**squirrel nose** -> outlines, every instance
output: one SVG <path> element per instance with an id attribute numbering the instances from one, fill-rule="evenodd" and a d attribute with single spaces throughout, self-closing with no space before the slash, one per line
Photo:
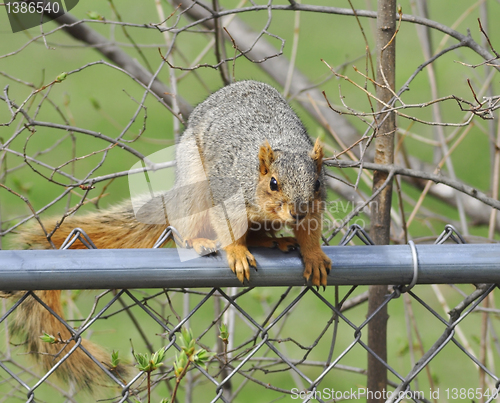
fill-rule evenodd
<path id="1" fill-rule="evenodd" d="M 298 222 L 302 220 L 306 215 L 307 214 L 293 214 L 291 211 L 290 214 L 294 220 L 294 221 Z"/>
<path id="2" fill-rule="evenodd" d="M 293 217 L 294 221 L 298 222 L 305 218 L 308 212 L 308 203 L 300 202 L 296 202 L 291 206 L 290 211 L 290 215 Z"/>

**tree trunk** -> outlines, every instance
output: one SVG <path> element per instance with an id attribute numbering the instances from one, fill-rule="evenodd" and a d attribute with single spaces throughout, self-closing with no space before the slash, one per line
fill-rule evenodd
<path id="1" fill-rule="evenodd" d="M 376 94 L 379 99 L 387 103 L 392 99 L 392 93 L 386 86 L 395 89 L 395 40 L 394 36 L 396 28 L 396 0 L 378 0 L 376 44 L 377 48 L 377 82 L 384 87 L 377 86 Z M 385 185 L 385 187 L 372 203 L 371 210 L 371 237 L 377 245 L 390 244 L 390 218 L 392 194 L 392 183 L 385 184 L 388 176 L 386 172 L 375 171 L 373 182 L 373 192 Z M 378 132 L 375 141 L 375 153 L 374 162 L 381 164 L 392 164 L 394 160 L 394 137 L 396 126 L 395 113 L 380 113 L 377 117 Z M 387 368 L 369 352 L 368 357 L 368 371 L 367 388 L 369 392 L 368 403 L 383 402 L 387 383 Z M 368 326 L 368 345 L 382 360 L 387 361 L 387 324 L 388 316 L 386 306 L 371 320 Z M 383 303 L 387 290 L 387 286 L 371 286 L 369 292 L 369 303 L 368 310 L 370 315 Z M 377 104 L 378 111 L 382 111 L 384 107 L 382 104 Z"/>

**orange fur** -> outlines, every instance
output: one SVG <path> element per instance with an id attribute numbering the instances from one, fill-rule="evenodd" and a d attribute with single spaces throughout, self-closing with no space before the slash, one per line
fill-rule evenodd
<path id="1" fill-rule="evenodd" d="M 256 261 L 246 245 L 276 246 L 285 252 L 298 244 L 305 266 L 304 277 L 316 286 L 327 284 L 327 276 L 332 261 L 321 251 L 321 204 L 326 196 L 322 163 L 324 152 L 319 140 L 312 147 L 306 131 L 299 119 L 276 90 L 265 84 L 252 81 L 241 81 L 225 87 L 197 106 L 190 116 L 188 126 L 177 148 L 176 159 L 177 163 L 176 192 L 168 192 L 153 200 L 149 200 L 138 213 L 143 222 L 162 222 L 162 225 L 143 224 L 136 219 L 130 203 L 83 215 L 67 217 L 59 226 L 58 219 L 45 220 L 43 225 L 50 233 L 56 228 L 49 240 L 38 225 L 27 229 L 18 237 L 18 244 L 31 248 L 59 248 L 72 230 L 77 227 L 82 228 L 98 248 L 151 248 L 165 227 L 165 206 L 176 206 L 170 221 L 173 226 L 182 226 L 182 234 L 188 247 L 192 247 L 200 254 L 213 253 L 219 243 L 225 248 L 229 266 L 241 282 L 250 279 L 250 267 L 256 267 Z M 47 371 L 74 345 L 74 341 L 52 345 L 41 341 L 40 336 L 44 332 L 68 341 L 72 334 L 36 300 L 30 296 L 18 307 L 12 330 L 26 336 L 28 349 L 42 364 Z M 62 378 L 72 380 L 85 387 L 92 388 L 93 383 L 104 382 L 101 371 L 78 347 L 56 372 Z M 245 198 L 246 216 L 233 214 L 230 221 L 225 208 L 223 216 L 215 202 L 212 186 L 219 199 L 231 197 L 233 188 L 212 180 L 220 175 L 237 179 Z M 62 317 L 60 291 L 39 291 L 35 294 L 58 315 Z M 82 344 L 100 361 L 108 362 L 108 355 L 85 339 Z M 295 237 L 277 238 L 273 223 L 292 227 Z M 85 248 L 78 240 L 72 247 Z M 4 293 L 11 296 L 19 293 Z"/>
<path id="2" fill-rule="evenodd" d="M 327 276 L 331 269 L 331 260 L 322 250 L 320 246 L 321 232 L 320 220 L 321 218 L 319 214 L 316 214 L 305 220 L 294 227 L 294 233 L 300 246 L 301 253 L 305 267 L 303 276 L 307 280 L 311 279 L 312 284 L 317 286 L 322 285 L 324 288 L 327 284 Z"/>
<path id="3" fill-rule="evenodd" d="M 72 336 L 68 329 L 54 316 L 34 298 L 30 296 L 20 305 L 11 328 L 13 333 L 23 335 L 26 339 L 26 346 L 29 352 L 46 372 L 62 359 L 75 345 L 75 341 L 69 341 Z M 89 357 L 83 350 L 77 348 L 63 363 L 55 372 L 60 379 L 73 382 L 85 389 L 92 391 L 95 385 L 109 383 L 109 378 Z M 60 300 L 61 291 L 57 290 L 53 291 L 37 291 L 36 295 L 59 316 L 63 317 Z M 87 350 L 100 362 L 110 369 L 111 355 L 107 353 L 98 346 L 87 340 L 82 340 L 81 345 Z M 113 370 L 118 377 L 128 376 L 129 369 L 122 365 L 119 365 Z M 56 343 L 52 344 L 39 339 L 44 333 L 49 334 L 60 340 Z"/>
<path id="4" fill-rule="evenodd" d="M 268 141 L 264 141 L 266 142 L 260 147 L 259 154 L 259 167 L 261 175 L 265 175 L 269 172 L 270 166 L 274 160 L 274 153 Z"/>
<path id="5" fill-rule="evenodd" d="M 136 221 L 129 204 L 119 204 L 103 212 L 94 212 L 79 216 L 67 217 L 50 238 L 58 249 L 72 230 L 77 227 L 83 229 L 98 248 L 151 248 L 166 226 L 145 224 Z M 68 340 L 73 336 L 66 327 L 33 297 L 28 297 L 16 310 L 17 314 L 12 325 L 12 332 L 23 336 L 28 350 L 45 371 L 49 371 L 76 343 Z M 93 385 L 109 383 L 109 378 L 89 357 L 83 350 L 77 348 L 55 372 L 58 377 L 66 381 L 74 382 L 83 388 L 92 391 Z M 17 239 L 18 246 L 42 249 L 48 249 L 52 247 L 38 224 L 26 229 Z M 59 316 L 64 319 L 60 290 L 46 290 L 34 292 L 38 297 Z M 111 354 L 84 338 L 81 345 L 99 361 L 110 368 Z M 45 333 L 67 342 L 51 344 L 39 339 Z M 43 221 L 46 231 L 52 231 L 60 220 L 52 218 Z M 120 376 L 127 376 L 129 370 L 122 364 L 113 370 Z M 73 243 L 72 248 L 86 248 L 80 241 Z M 14 295 L 20 296 L 20 292 L 0 295 L 6 297 Z"/>
<path id="6" fill-rule="evenodd" d="M 260 179 L 256 189 L 256 198 L 259 202 L 255 209 L 247 209 L 249 229 L 244 237 L 224 248 L 228 256 L 229 265 L 240 281 L 249 280 L 250 273 L 249 268 L 256 265 L 253 255 L 248 251 L 247 246 L 277 247 L 285 253 L 298 245 L 305 266 L 304 273 L 304 278 L 316 286 L 327 286 L 327 276 L 331 268 L 331 261 L 320 247 L 321 233 L 322 205 L 321 200 L 316 199 L 311 203 L 305 203 L 306 209 L 299 214 L 297 210 L 298 206 L 292 203 L 279 191 L 271 191 L 268 186 L 272 177 L 276 180 L 280 189 L 279 176 L 273 169 L 272 164 L 275 160 L 276 156 L 267 140 L 259 149 L 259 163 Z M 275 221 L 293 227 L 295 237 L 274 237 L 275 231 L 252 230 L 252 225 L 263 225 Z M 315 163 L 319 175 L 322 168 L 324 152 L 319 140 L 317 140 L 310 154 Z"/>
<path id="7" fill-rule="evenodd" d="M 313 149 L 311 153 L 311 158 L 316 162 L 317 166 L 318 172 L 321 170 L 323 161 L 324 153 L 323 148 L 321 145 L 320 139 L 318 137 L 314 145 Z"/>
<path id="8" fill-rule="evenodd" d="M 250 279 L 250 266 L 256 267 L 256 262 L 254 257 L 248 250 L 244 237 L 239 240 L 229 245 L 224 248 L 226 252 L 229 265 L 231 269 L 236 275 L 239 280 L 243 283 L 245 279 L 248 280 Z"/>
<path id="9" fill-rule="evenodd" d="M 269 143 L 265 142 L 259 149 L 259 165 L 260 179 L 255 190 L 257 205 L 247 207 L 248 229 L 243 236 L 235 240 L 234 235 L 224 248 L 229 266 L 241 282 L 250 279 L 250 267 L 256 267 L 255 257 L 249 252 L 247 245 L 254 246 L 276 247 L 285 252 L 298 246 L 305 265 L 304 277 L 316 286 L 327 284 L 327 275 L 331 268 L 331 261 L 320 248 L 321 230 L 321 195 L 316 192 L 312 201 L 306 202 L 308 210 L 300 216 L 296 214 L 297 206 L 280 191 L 280 176 L 272 170 L 276 155 Z M 83 229 L 98 248 L 151 248 L 166 226 L 147 224 L 137 221 L 129 204 L 121 204 L 105 210 L 66 218 L 50 238 L 56 248 L 60 247 L 72 229 L 77 227 Z M 73 347 L 74 342 L 51 344 L 41 341 L 40 336 L 45 332 L 66 341 L 71 338 L 70 332 L 40 304 L 31 296 L 19 306 L 13 326 L 13 332 L 25 334 L 28 349 L 47 371 Z M 93 384 L 105 383 L 106 376 L 81 349 L 77 348 L 55 373 L 63 379 L 73 381 L 85 388 L 92 389 Z M 224 229 L 231 228 L 228 222 L 220 222 L 208 214 L 187 221 L 188 235 L 186 245 L 193 248 L 200 254 L 213 253 L 221 239 L 208 239 L 224 232 Z M 26 229 L 18 239 L 18 245 L 49 249 L 51 245 L 38 225 Z M 293 227 L 295 237 L 276 238 L 274 230 L 255 230 L 255 224 L 264 225 L 275 221 Z M 39 291 L 35 294 L 62 318 L 63 314 L 61 307 L 60 291 Z M 81 344 L 101 362 L 109 363 L 111 356 L 87 340 L 83 340 Z M 322 167 L 323 149 L 317 140 L 310 154 L 317 167 L 319 177 Z M 59 224 L 57 219 L 44 220 L 44 227 L 50 232 Z M 269 185 L 271 178 L 275 178 L 278 184 L 278 190 L 270 190 Z M 76 242 L 71 248 L 85 248 L 80 242 Z M 124 374 L 124 368 L 115 369 Z"/>
<path id="10" fill-rule="evenodd" d="M 57 249 L 61 246 L 73 228 L 82 228 L 99 249 L 128 248 L 151 248 L 166 227 L 162 225 L 146 224 L 137 221 L 129 204 L 123 203 L 112 207 L 104 211 L 91 212 L 80 216 L 71 216 L 66 218 L 50 238 Z M 50 249 L 51 245 L 46 236 L 38 224 L 25 229 L 16 241 L 16 246 L 20 247 L 38 249 Z M 52 232 L 61 219 L 55 218 L 43 219 L 44 226 L 48 232 Z M 85 245 L 76 241 L 72 248 L 79 249 L 86 249 Z"/>

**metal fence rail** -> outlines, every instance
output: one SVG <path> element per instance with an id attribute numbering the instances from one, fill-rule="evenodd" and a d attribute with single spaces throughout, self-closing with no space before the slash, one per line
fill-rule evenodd
<path id="1" fill-rule="evenodd" d="M 48 250 L 0 251 L 0 287 L 5 290 L 134 288 L 195 287 L 210 287 L 243 286 L 227 267 L 224 251 L 215 257 L 207 256 L 180 262 L 176 249 L 84 250 Z M 441 245 L 419 245 L 415 246 L 418 263 L 418 284 L 458 284 L 483 282 L 500 283 L 500 244 L 445 244 Z M 328 285 L 337 285 L 410 284 L 414 271 L 412 251 L 409 245 L 374 246 L 324 247 L 325 252 L 333 261 L 333 268 L 328 279 Z M 302 276 L 303 268 L 298 252 L 282 253 L 275 250 L 259 249 L 252 251 L 258 264 L 258 270 L 252 270 L 250 282 L 244 286 L 297 286 L 306 285 Z"/>
<path id="2" fill-rule="evenodd" d="M 393 355 L 384 363 L 390 374 L 390 387 L 383 399 L 390 402 L 407 401 L 423 402 L 460 400 L 497 401 L 500 388 L 500 371 L 496 370 L 500 357 L 499 328 L 494 319 L 500 312 L 495 308 L 493 293 L 500 278 L 500 244 L 464 245 L 460 236 L 449 225 L 434 245 L 325 247 L 334 267 L 329 277 L 328 285 L 349 285 L 353 287 L 329 287 L 324 291 L 305 286 L 299 254 L 265 250 L 254 251 L 259 270 L 252 272 L 250 283 L 243 288 L 226 266 L 223 256 L 200 258 L 180 263 L 176 250 L 120 250 L 0 251 L 0 289 L 5 290 L 27 290 L 14 305 L 5 304 L 0 324 L 6 324 L 26 300 L 31 299 L 51 310 L 33 289 L 123 289 L 101 294 L 83 320 L 66 320 L 53 313 L 71 332 L 74 345 L 58 362 L 64 362 L 76 348 L 87 352 L 81 341 L 97 323 L 105 325 L 115 318 L 130 317 L 149 352 L 160 348 L 166 351 L 165 366 L 152 377 L 153 402 L 168 397 L 175 382 L 173 363 L 176 352 L 180 350 L 179 332 L 184 326 L 193 329 L 198 346 L 215 353 L 207 367 L 193 366 L 181 384 L 177 402 L 244 402 L 307 401 L 330 402 L 342 400 L 364 401 L 370 392 L 360 387 L 366 374 L 364 357 L 372 353 L 366 342 L 366 327 L 377 312 L 368 317 L 360 306 L 366 299 L 366 292 L 354 291 L 359 284 L 390 284 L 383 306 L 395 307 L 403 305 L 406 321 L 407 348 L 405 353 Z M 0 349 L 0 392 L 7 393 L 0 402 L 43 401 L 85 402 L 98 400 L 70 385 L 60 385 L 49 379 L 57 365 L 42 375 L 23 360 L 4 326 L 5 350 Z M 120 379 L 94 357 L 94 362 L 108 375 L 113 386 L 105 402 L 147 402 L 146 374 L 139 372 L 131 379 Z M 457 288 L 453 305 L 444 314 L 423 287 L 411 288 L 416 284 L 475 283 L 474 287 Z M 453 366 L 463 365 L 470 383 L 440 384 L 430 369 L 443 361 L 453 373 Z M 489 345 L 476 348 L 469 343 L 478 328 L 475 312 L 481 312 Z M 394 324 L 389 343 L 396 344 L 398 331 L 406 325 L 396 317 L 389 322 Z M 220 341 L 219 323 L 228 324 L 230 339 L 225 347 Z M 343 246 L 356 234 L 366 243 L 371 240 L 356 226 L 342 241 Z M 117 334 L 115 338 L 133 339 L 127 334 Z M 133 291 L 132 288 L 152 288 L 148 291 Z M 421 315 L 425 324 L 416 325 Z M 265 285 L 285 288 L 266 289 Z M 486 301 L 494 301 L 487 307 L 483 306 Z"/>

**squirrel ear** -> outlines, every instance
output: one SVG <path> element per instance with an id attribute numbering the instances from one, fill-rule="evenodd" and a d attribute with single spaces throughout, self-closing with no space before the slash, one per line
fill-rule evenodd
<path id="1" fill-rule="evenodd" d="M 318 172 L 321 171 L 324 154 L 323 148 L 320 142 L 320 141 L 318 137 L 311 152 L 311 157 L 316 163 Z"/>
<path id="2" fill-rule="evenodd" d="M 260 172 L 262 175 L 266 175 L 269 171 L 270 170 L 270 166 L 275 159 L 273 150 L 272 149 L 268 141 L 267 140 L 260 146 L 259 155 L 259 168 Z"/>

